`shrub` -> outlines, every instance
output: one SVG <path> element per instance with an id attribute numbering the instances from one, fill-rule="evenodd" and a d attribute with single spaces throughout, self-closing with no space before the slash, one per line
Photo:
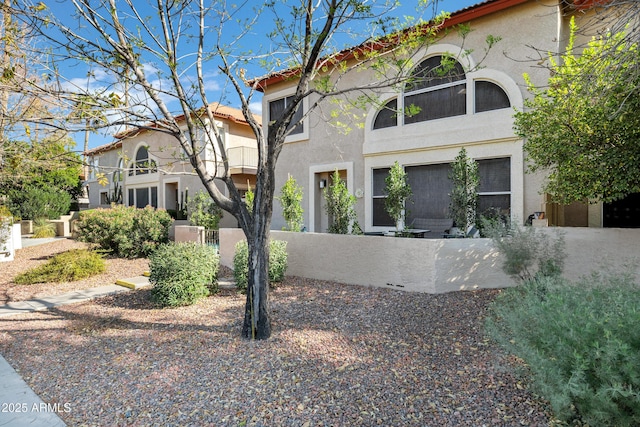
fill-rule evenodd
<path id="1" fill-rule="evenodd" d="M 286 231 L 298 232 L 302 230 L 304 221 L 302 203 L 303 195 L 303 191 L 302 187 L 298 186 L 294 177 L 290 175 L 281 189 L 280 195 L 278 198 L 282 207 L 283 215 L 287 225 L 283 229 Z"/>
<path id="2" fill-rule="evenodd" d="M 149 206 L 143 209 L 115 205 L 108 209 L 95 209 L 81 212 L 77 223 L 78 239 L 85 242 L 96 244 L 102 249 L 117 256 L 131 258 L 147 256 L 160 245 L 169 242 L 168 235 L 172 219 L 165 210 L 157 210 Z"/>
<path id="3" fill-rule="evenodd" d="M 45 263 L 16 276 L 14 282 L 20 284 L 29 284 L 55 282 L 68 282 L 75 281 L 96 275 L 105 271 L 105 262 L 101 255 L 93 251 L 82 249 L 75 249 L 56 255 Z"/>
<path id="4" fill-rule="evenodd" d="M 188 219 L 190 224 L 194 226 L 201 226 L 207 229 L 215 230 L 219 228 L 219 222 L 223 215 L 222 209 L 214 203 L 213 199 L 208 194 L 203 191 L 199 191 L 193 198 L 189 199 L 187 204 L 188 210 Z"/>
<path id="5" fill-rule="evenodd" d="M 628 277 L 613 276 L 605 277 L 595 275 L 574 285 L 558 277 L 537 277 L 517 287 L 504 290 L 492 305 L 487 322 L 487 330 L 503 347 L 523 360 L 528 370 L 534 391 L 549 401 L 557 418 L 568 423 L 577 421 L 594 426 L 640 426 L 640 376 L 637 369 L 640 364 L 640 287 Z"/>
<path id="6" fill-rule="evenodd" d="M 509 275 L 524 281 L 532 279 L 535 275 L 550 276 L 560 276 L 566 256 L 563 234 L 557 233 L 554 239 L 546 233 L 533 227 L 518 227 L 496 221 L 491 223 L 485 221 L 484 226 L 485 233 L 489 235 L 500 252 L 504 256 L 503 271 Z"/>
<path id="7" fill-rule="evenodd" d="M 24 190 L 18 190 L 10 192 L 9 197 L 9 207 L 15 215 L 27 220 L 34 220 L 40 218 L 55 219 L 68 213 L 71 205 L 71 196 L 67 191 L 52 187 L 38 188 L 40 187 L 29 187 Z"/>
<path id="8" fill-rule="evenodd" d="M 354 207 L 356 200 L 355 196 L 351 194 L 347 188 L 346 184 L 341 178 L 337 168 L 331 176 L 332 183 L 322 191 L 326 202 L 325 209 L 332 221 L 328 228 L 329 233 L 338 234 L 349 234 L 350 225 L 356 221 L 357 216 Z M 353 227 L 353 234 L 358 234 L 356 230 L 360 228 L 358 224 L 357 229 Z"/>
<path id="9" fill-rule="evenodd" d="M 33 238 L 48 238 L 56 236 L 56 229 L 54 224 L 50 222 L 45 218 L 38 218 L 34 220 L 33 233 Z"/>
<path id="10" fill-rule="evenodd" d="M 153 301 L 163 307 L 173 307 L 193 304 L 199 299 L 217 291 L 217 278 L 219 263 L 218 255 L 212 247 L 191 242 L 171 243 L 162 245 L 150 255 L 150 281 L 153 285 L 151 292 Z"/>
<path id="11" fill-rule="evenodd" d="M 284 279 L 287 267 L 287 254 L 286 249 L 287 241 L 271 240 L 269 246 L 269 282 L 272 284 L 280 282 Z M 248 246 L 246 241 L 242 240 L 236 244 L 233 262 L 234 268 L 234 277 L 237 287 L 240 292 L 246 292 L 248 281 Z"/>

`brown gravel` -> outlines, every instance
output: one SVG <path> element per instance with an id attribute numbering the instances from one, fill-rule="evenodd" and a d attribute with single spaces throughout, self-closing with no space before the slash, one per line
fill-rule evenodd
<path id="1" fill-rule="evenodd" d="M 69 239 L 60 239 L 53 242 L 40 245 L 22 248 L 16 251 L 14 261 L 0 263 L 0 304 L 17 301 L 22 301 L 44 296 L 50 296 L 82 289 L 112 284 L 118 279 L 122 279 L 140 275 L 148 269 L 148 259 L 134 259 L 106 258 L 106 271 L 102 274 L 74 282 L 51 283 L 27 285 L 16 285 L 12 280 L 18 274 L 36 266 L 44 263 L 50 258 L 55 255 L 72 249 L 87 248 L 87 244 Z"/>
<path id="2" fill-rule="evenodd" d="M 485 310 L 498 291 L 490 290 L 432 295 L 346 285 L 289 277 L 271 293 L 274 332 L 271 339 L 255 343 L 239 338 L 245 297 L 226 290 L 193 306 L 176 309 L 156 309 L 149 301 L 149 290 L 122 293 L 87 303 L 59 307 L 46 312 L 19 315 L 0 319 L 0 352 L 44 401 L 69 410 L 58 413 L 69 426 L 414 426 L 549 426 L 550 420 L 546 407 L 512 373 L 512 366 L 483 335 L 482 327 Z"/>

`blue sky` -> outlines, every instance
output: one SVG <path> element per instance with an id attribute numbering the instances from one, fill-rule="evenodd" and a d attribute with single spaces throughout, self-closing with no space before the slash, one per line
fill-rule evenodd
<path id="1" fill-rule="evenodd" d="M 109 81 L 109 76 L 98 70 L 93 70 L 95 77 L 88 81 L 87 76 L 88 69 L 79 64 L 75 66 L 66 68 L 63 72 L 69 83 L 83 88 L 92 86 L 97 87 Z M 222 93 L 225 93 L 226 79 L 215 70 L 212 70 L 206 78 L 207 84 L 207 95 L 210 101 L 219 101 Z M 252 27 L 248 38 L 244 39 L 245 46 L 249 44 L 262 45 L 269 42 L 265 35 L 269 30 L 270 18 L 268 14 L 263 21 Z M 420 4 L 418 0 L 404 1 L 401 6 L 394 11 L 392 15 L 401 18 L 405 16 L 431 18 L 431 9 L 426 10 L 422 7 L 423 14 L 416 11 Z M 440 0 L 438 4 L 439 11 L 443 10 L 453 12 L 480 2 L 482 0 Z M 117 129 L 109 130 L 100 134 L 92 134 L 90 140 L 90 149 L 112 141 L 112 135 Z M 59 3 L 50 3 L 51 10 L 57 16 L 68 16 L 72 6 L 63 1 Z M 265 74 L 269 71 L 254 64 L 247 66 L 247 77 L 257 77 Z M 364 40 L 361 39 L 350 39 L 345 36 L 343 47 L 355 45 Z M 221 102 L 239 108 L 239 102 L 231 96 Z M 260 114 L 260 97 L 254 98 L 252 108 L 255 113 Z M 248 7 L 240 14 L 239 18 L 251 18 L 252 8 Z M 83 142 L 84 134 L 73 135 L 77 141 L 77 148 L 81 149 Z M 150 63 L 145 65 L 150 76 L 154 76 L 154 66 Z M 250 7 L 253 4 L 251 0 L 247 3 Z M 139 3 L 135 1 L 136 7 L 139 7 Z M 157 85 L 162 84 L 159 78 Z"/>

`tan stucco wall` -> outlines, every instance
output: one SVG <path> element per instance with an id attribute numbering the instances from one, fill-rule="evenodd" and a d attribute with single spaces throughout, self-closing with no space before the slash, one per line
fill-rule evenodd
<path id="1" fill-rule="evenodd" d="M 315 233 L 296 233 L 272 231 L 270 238 L 287 241 L 288 265 L 287 275 L 334 281 L 343 283 L 392 288 L 413 291 L 435 293 L 482 288 L 498 288 L 515 285 L 514 281 L 501 271 L 502 258 L 489 239 L 414 239 L 368 236 L 338 235 Z M 594 271 L 629 271 L 640 277 L 640 229 L 553 228 L 539 229 L 553 235 L 559 231 L 564 233 L 567 257 L 564 277 L 575 280 Z M 244 238 L 242 231 L 237 229 L 220 229 L 220 260 L 222 265 L 232 267 L 234 248 L 237 241 Z"/>

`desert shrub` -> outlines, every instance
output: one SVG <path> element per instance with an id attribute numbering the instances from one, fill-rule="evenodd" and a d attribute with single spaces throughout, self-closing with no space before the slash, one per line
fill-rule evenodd
<path id="1" fill-rule="evenodd" d="M 47 238 L 56 236 L 56 229 L 54 224 L 50 222 L 45 218 L 38 218 L 34 220 L 33 233 L 33 238 Z"/>
<path id="2" fill-rule="evenodd" d="M 29 220 L 34 220 L 38 218 L 55 219 L 68 213 L 70 208 L 72 199 L 70 194 L 63 190 L 52 187 L 29 187 L 24 190 L 10 191 L 8 200 L 9 208 L 14 215 Z"/>
<path id="3" fill-rule="evenodd" d="M 212 198 L 208 194 L 203 191 L 198 191 L 194 197 L 189 199 L 187 205 L 189 224 L 195 226 L 201 226 L 207 229 L 219 229 L 219 223 L 223 215 L 222 209 L 216 205 Z"/>
<path id="4" fill-rule="evenodd" d="M 497 221 L 492 223 L 484 222 L 484 231 L 492 240 L 504 258 L 502 267 L 504 272 L 511 276 L 524 281 L 532 279 L 535 275 L 548 276 L 559 276 L 562 272 L 566 256 L 564 236 L 558 231 L 554 238 L 547 233 L 533 227 L 527 227 L 513 226 L 508 223 Z"/>
<path id="5" fill-rule="evenodd" d="M 115 205 L 108 209 L 95 209 L 81 212 L 79 220 L 76 225 L 79 240 L 97 245 L 102 249 L 117 256 L 131 258 L 147 256 L 160 245 L 168 242 L 169 229 L 172 219 L 165 210 L 157 210 L 149 206 L 143 209 Z"/>
<path id="6" fill-rule="evenodd" d="M 269 246 L 269 282 L 272 284 L 280 282 L 284 279 L 287 267 L 287 253 L 286 249 L 287 241 L 271 240 Z M 248 246 L 246 241 L 243 240 L 236 243 L 233 262 L 234 268 L 234 277 L 238 290 L 242 292 L 246 292 L 248 281 Z"/>
<path id="7" fill-rule="evenodd" d="M 84 249 L 74 249 L 54 256 L 45 263 L 29 270 L 15 277 L 14 282 L 20 284 L 29 284 L 55 282 L 70 282 L 79 280 L 99 274 L 105 271 L 105 262 L 101 255 L 93 251 Z"/>
<path id="8" fill-rule="evenodd" d="M 150 281 L 153 285 L 151 292 L 152 300 L 159 305 L 165 307 L 173 307 L 193 304 L 199 299 L 217 291 L 217 279 L 219 260 L 217 253 L 212 247 L 191 242 L 171 243 L 159 246 L 150 256 Z"/>
<path id="9" fill-rule="evenodd" d="M 640 375 L 638 371 L 640 364 L 640 286 L 627 276 L 601 276 L 595 275 L 572 284 L 559 277 L 537 277 L 517 287 L 504 290 L 494 302 L 487 320 L 487 330 L 505 349 L 523 360 L 534 391 L 549 401 L 556 417 L 567 423 L 578 421 L 584 425 L 599 426 L 640 426 Z"/>

